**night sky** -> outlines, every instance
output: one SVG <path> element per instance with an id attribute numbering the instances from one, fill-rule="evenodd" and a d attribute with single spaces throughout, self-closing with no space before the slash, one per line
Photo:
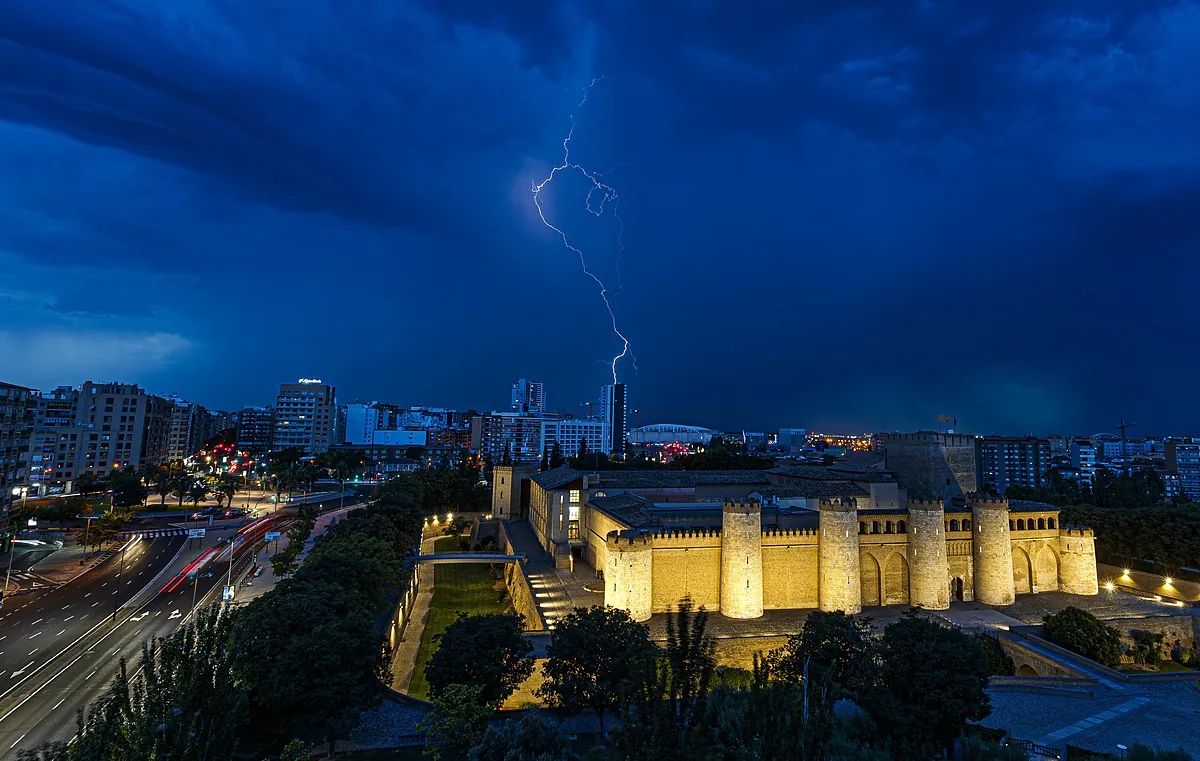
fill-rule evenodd
<path id="1" fill-rule="evenodd" d="M 594 399 L 621 344 L 581 263 L 539 219 L 529 189 L 563 159 L 562 142 L 587 85 L 600 76 L 577 114 L 570 155 L 618 191 L 625 249 L 617 276 L 617 219 L 587 214 L 583 175 L 560 174 L 542 193 L 547 214 L 589 257 L 638 360 L 618 365 L 633 406 L 665 410 L 642 418 L 728 428 L 932 429 L 946 412 L 967 432 L 1111 432 L 1120 414 L 1141 424 L 1138 433 L 1200 433 L 1200 316 L 1200 2 L 1012 0 L 997 2 L 624 0 L 578 3 L 507 0 L 3 0 L 0 17 L 0 379 L 40 387 L 116 378 L 222 409 L 271 401 L 279 382 L 315 376 L 337 384 L 340 398 L 480 408 L 504 407 L 513 377 L 544 380 L 552 408 Z"/>

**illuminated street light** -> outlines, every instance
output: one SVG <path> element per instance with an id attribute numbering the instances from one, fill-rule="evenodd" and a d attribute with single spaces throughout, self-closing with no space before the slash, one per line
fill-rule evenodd
<path id="1" fill-rule="evenodd" d="M 1105 589 L 1110 592 L 1114 591 L 1115 590 L 1115 586 L 1113 582 L 1110 581 L 1105 583 Z"/>
<path id="2" fill-rule="evenodd" d="M 1122 575 L 1123 576 L 1127 577 L 1130 573 L 1130 569 L 1124 567 Z"/>
<path id="3" fill-rule="evenodd" d="M 1167 576 L 1168 577 L 1164 577 L 1164 586 L 1172 586 L 1173 580 L 1171 577 Z"/>

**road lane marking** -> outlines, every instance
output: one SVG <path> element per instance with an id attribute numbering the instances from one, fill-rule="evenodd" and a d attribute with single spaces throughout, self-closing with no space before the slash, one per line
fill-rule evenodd
<path id="1" fill-rule="evenodd" d="M 51 711 L 55 710 L 59 707 L 65 702 L 65 698 L 63 698 L 57 703 L 52 707 Z"/>
<path id="2" fill-rule="evenodd" d="M 31 662 L 18 671 L 14 671 L 11 678 L 15 678 L 23 673 L 32 666 L 34 662 Z"/>
<path id="3" fill-rule="evenodd" d="M 37 624 L 44 620 L 43 618 L 40 618 L 30 624 L 30 626 L 36 625 Z"/>
<path id="4" fill-rule="evenodd" d="M 100 602 L 96 602 L 90 607 L 94 607 L 93 608 L 102 603 Z"/>
<path id="5" fill-rule="evenodd" d="M 70 606 L 70 604 L 66 604 L 62 609 L 63 610 L 65 610 L 69 608 Z"/>
<path id="6" fill-rule="evenodd" d="M 42 632 L 40 631 L 29 637 L 30 641 L 31 640 L 36 637 L 39 636 Z"/>
<path id="7" fill-rule="evenodd" d="M 55 636 L 60 636 L 66 632 L 67 630 L 65 629 L 61 631 Z"/>
<path id="8" fill-rule="evenodd" d="M 91 672 L 86 678 L 85 676 L 85 681 L 89 679 L 93 676 L 94 676 L 98 669 L 96 669 Z"/>
<path id="9" fill-rule="evenodd" d="M 76 616 L 72 615 L 64 619 L 64 624 L 67 620 L 68 621 L 75 617 Z"/>
<path id="10" fill-rule="evenodd" d="M 91 593 L 89 592 L 84 595 L 85 598 L 90 596 Z"/>
<path id="11" fill-rule="evenodd" d="M 10 746 L 10 750 L 14 748 L 19 743 L 23 740 L 27 733 L 23 734 Z"/>

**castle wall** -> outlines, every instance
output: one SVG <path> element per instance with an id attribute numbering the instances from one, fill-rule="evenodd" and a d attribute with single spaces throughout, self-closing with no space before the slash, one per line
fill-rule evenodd
<path id="1" fill-rule="evenodd" d="M 585 508 L 582 512 L 582 531 L 581 535 L 585 544 L 585 559 L 596 569 L 605 569 L 607 560 L 607 552 L 606 539 L 611 532 L 627 528 L 598 510 Z"/>
<path id="2" fill-rule="evenodd" d="M 719 531 L 703 529 L 681 529 L 653 534 L 654 554 L 652 606 L 654 612 L 667 612 L 676 608 L 683 597 L 690 596 L 695 606 L 714 612 L 721 609 L 721 535 Z"/>
<path id="3" fill-rule="evenodd" d="M 910 591 L 910 601 L 912 605 L 933 610 L 943 610 L 949 608 L 949 567 L 947 559 L 944 511 L 942 502 L 909 502 L 908 539 L 908 558 L 911 570 Z"/>
<path id="4" fill-rule="evenodd" d="M 923 498 L 962 496 L 975 490 L 977 485 L 975 447 L 975 441 L 971 436 L 930 432 L 919 432 L 911 434 L 882 434 L 880 439 L 885 449 L 885 469 L 895 473 L 899 486 L 909 491 L 911 495 Z"/>
<path id="5" fill-rule="evenodd" d="M 1003 606 L 1013 604 L 1015 597 L 1012 544 L 1010 539 L 1008 502 L 1001 500 L 975 496 L 971 501 L 973 532 L 973 547 L 975 579 L 974 589 L 976 601 L 991 605 Z"/>
<path id="6" fill-rule="evenodd" d="M 975 600 L 974 591 L 974 563 L 972 542 L 963 540 L 947 542 L 947 556 L 949 580 L 947 586 L 951 602 L 960 601 L 957 594 L 961 585 L 961 601 L 971 601 Z"/>
<path id="7" fill-rule="evenodd" d="M 860 556 L 857 512 L 854 500 L 823 501 L 820 506 L 818 567 L 819 577 L 819 608 L 824 611 L 840 610 L 849 613 L 861 612 Z"/>
<path id="8" fill-rule="evenodd" d="M 758 501 L 742 502 L 724 501 L 722 513 L 721 544 L 721 586 L 720 609 L 722 614 L 731 618 L 745 619 L 760 617 L 763 613 L 763 563 L 761 510 Z"/>
<path id="9" fill-rule="evenodd" d="M 1098 594 L 1098 586 L 1094 542 L 1094 531 L 1090 529 L 1072 529 L 1061 529 L 1059 540 L 1059 556 L 1060 560 L 1059 577 L 1061 590 L 1072 594 L 1093 595 Z"/>
<path id="10" fill-rule="evenodd" d="M 635 532 L 621 532 L 609 537 L 607 545 L 607 560 L 605 568 L 605 604 L 628 611 L 635 621 L 649 620 L 652 611 L 653 553 L 650 538 Z"/>
<path id="11" fill-rule="evenodd" d="M 1059 546 L 1058 537 L 1022 538 L 1018 539 L 1019 532 L 1015 532 L 1012 539 L 1014 591 L 1018 594 L 1047 592 L 1059 590 L 1059 568 L 1060 564 L 1058 550 Z"/>
<path id="12" fill-rule="evenodd" d="M 763 609 L 800 609 L 817 607 L 819 601 L 818 578 L 818 538 L 816 530 L 781 530 L 764 532 L 762 537 Z"/>

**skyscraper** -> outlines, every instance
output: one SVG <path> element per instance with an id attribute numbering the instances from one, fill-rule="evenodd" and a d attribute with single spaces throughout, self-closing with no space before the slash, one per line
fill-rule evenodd
<path id="1" fill-rule="evenodd" d="M 33 426 L 37 403 L 32 390 L 21 386 L 0 382 L 0 512 L 6 512 L 13 501 L 12 487 L 26 484 L 26 472 L 23 454 L 27 451 Z"/>
<path id="2" fill-rule="evenodd" d="M 335 388 L 316 379 L 301 379 L 297 382 L 281 384 L 275 408 L 275 419 L 272 446 L 273 452 L 295 447 L 305 454 L 320 454 L 337 442 L 335 438 L 338 427 L 338 413 L 335 403 Z"/>
<path id="3" fill-rule="evenodd" d="M 271 406 L 261 407 L 248 406 L 237 412 L 237 449 L 247 452 L 254 458 L 258 458 L 267 454 L 271 449 L 274 421 L 274 411 Z"/>
<path id="4" fill-rule="evenodd" d="M 542 382 L 528 380 L 523 378 L 513 381 L 511 393 L 511 412 L 539 415 L 546 410 L 544 386 Z"/>
<path id="5" fill-rule="evenodd" d="M 609 439 L 609 449 L 611 455 L 618 457 L 624 457 L 626 449 L 626 441 L 628 428 L 626 386 L 621 382 L 616 384 L 608 384 L 602 387 L 600 400 L 601 418 L 608 427 Z"/>

